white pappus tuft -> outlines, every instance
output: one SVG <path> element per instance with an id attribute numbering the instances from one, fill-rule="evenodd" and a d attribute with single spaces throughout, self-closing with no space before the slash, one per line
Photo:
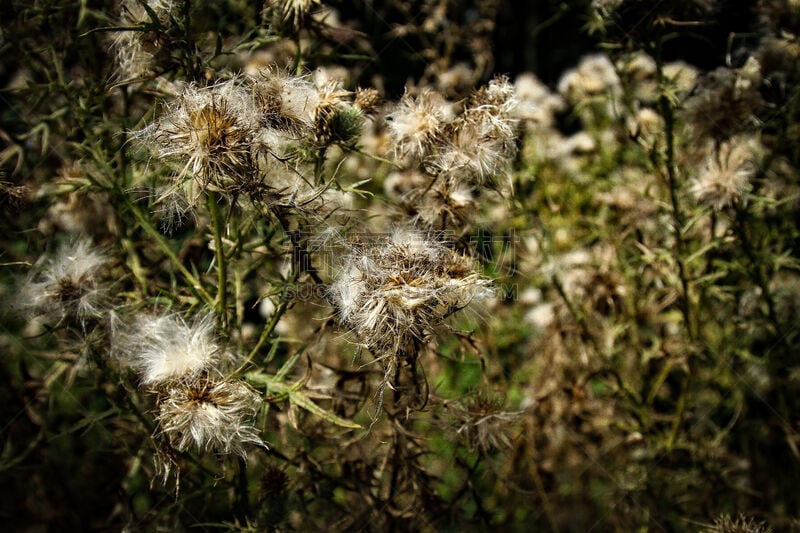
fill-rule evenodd
<path id="1" fill-rule="evenodd" d="M 188 379 L 198 375 L 202 372 L 213 368 L 220 362 L 222 353 L 213 333 L 214 326 L 213 315 L 208 314 L 201 317 L 190 324 L 178 315 L 172 315 L 160 317 L 142 317 L 127 331 L 120 334 L 119 351 L 129 365 L 140 373 L 142 383 L 146 385 L 154 385 L 181 378 Z"/>

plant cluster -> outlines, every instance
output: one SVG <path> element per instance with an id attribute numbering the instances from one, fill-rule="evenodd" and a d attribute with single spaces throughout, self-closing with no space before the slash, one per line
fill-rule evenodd
<path id="1" fill-rule="evenodd" d="M 367 15 L 324 0 L 198 3 L 185 0 L 11 1 L 0 13 L 14 24 L 0 26 L 0 180 L 3 325 L 0 335 L 0 472 L 7 488 L 0 510 L 12 528 L 294 530 L 635 530 L 780 531 L 800 528 L 796 482 L 800 475 L 799 256 L 800 15 L 795 1 L 757 1 L 745 36 L 731 33 L 726 57 L 704 70 L 671 52 L 674 40 L 693 43 L 726 14 L 724 2 L 571 1 L 565 9 L 583 9 L 596 46 L 550 85 L 529 71 L 512 76 L 491 72 L 499 2 L 396 1 L 366 3 Z M 378 40 L 371 22 L 404 19 Z M 403 42 L 416 54 L 398 62 L 393 42 Z M 396 91 L 401 70 L 409 79 Z"/>

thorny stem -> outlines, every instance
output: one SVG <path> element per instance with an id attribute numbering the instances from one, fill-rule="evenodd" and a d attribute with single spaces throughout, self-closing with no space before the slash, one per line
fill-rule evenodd
<path id="1" fill-rule="evenodd" d="M 249 502 L 248 475 L 247 474 L 247 463 L 245 458 L 239 456 L 238 460 L 237 483 L 236 489 L 237 495 L 237 504 L 238 510 L 242 523 L 247 523 L 247 520 L 251 513 Z"/>
<path id="2" fill-rule="evenodd" d="M 272 334 L 279 320 L 288 307 L 288 302 L 282 301 L 277 307 L 271 317 L 269 322 L 264 327 L 256 344 L 243 362 L 239 367 L 234 374 L 240 373 L 256 356 Z"/>
<path id="3" fill-rule="evenodd" d="M 663 71 L 662 46 L 664 41 L 660 36 L 657 40 L 656 61 L 656 78 L 660 88 L 659 105 L 665 128 L 666 156 L 665 167 L 673 221 L 673 228 L 675 243 L 675 260 L 677 264 L 681 287 L 681 295 L 679 303 L 686 333 L 690 342 L 696 340 L 695 331 L 692 321 L 690 285 L 684 258 L 686 257 L 686 244 L 683 238 L 684 221 L 678 198 L 678 183 L 675 159 L 675 122 L 674 109 L 664 89 L 665 79 Z M 678 434 L 687 402 L 687 396 L 693 377 L 692 364 L 694 358 L 688 357 L 688 370 L 682 381 L 680 393 L 671 431 L 667 445 L 667 450 L 672 450 L 677 440 Z"/>
<path id="4" fill-rule="evenodd" d="M 748 214 L 746 206 L 737 203 L 734 220 L 735 228 L 745 254 L 749 261 L 751 269 L 751 275 L 754 277 L 757 284 L 767 305 L 768 315 L 775 329 L 776 335 L 785 341 L 785 337 L 783 336 L 774 301 L 764 270 L 763 262 L 758 259 L 747 231 L 746 224 Z"/>
<path id="5" fill-rule="evenodd" d="M 127 206 L 132 212 L 143 230 L 151 237 L 152 237 L 158 246 L 170 260 L 174 266 L 186 280 L 193 293 L 211 307 L 215 307 L 215 301 L 211 296 L 204 288 L 200 282 L 183 264 L 169 245 L 140 209 L 133 202 L 126 200 Z"/>
<path id="6" fill-rule="evenodd" d="M 207 199 L 208 208 L 211 215 L 212 223 L 211 227 L 212 229 L 215 247 L 215 253 L 217 265 L 217 286 L 216 309 L 221 328 L 226 332 L 228 327 L 227 310 L 227 263 L 224 252 L 222 234 L 224 222 L 222 219 L 216 194 L 209 193 Z"/>
<path id="7" fill-rule="evenodd" d="M 674 115 L 671 103 L 663 93 L 659 101 L 665 124 L 666 156 L 665 162 L 668 188 L 672 211 L 674 236 L 676 243 L 675 259 L 678 267 L 682 293 L 679 301 L 685 327 L 690 339 L 694 339 L 694 329 L 692 323 L 690 303 L 690 287 L 684 259 L 686 250 L 686 245 L 683 238 L 683 231 L 684 221 L 678 198 L 678 187 L 675 164 L 674 139 Z M 663 75 L 659 64 L 659 77 L 663 83 Z"/>

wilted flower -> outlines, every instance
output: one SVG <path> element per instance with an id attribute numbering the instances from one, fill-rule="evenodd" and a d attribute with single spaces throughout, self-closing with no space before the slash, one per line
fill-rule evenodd
<path id="1" fill-rule="evenodd" d="M 442 177 L 451 182 L 465 185 L 482 184 L 499 176 L 508 176 L 512 160 L 516 152 L 516 121 L 511 114 L 517 105 L 513 87 L 505 77 L 499 76 L 475 92 L 469 100 L 464 111 L 443 129 L 441 145 L 428 159 L 426 170 L 433 175 Z"/>
<path id="2" fill-rule="evenodd" d="M 62 246 L 53 257 L 45 257 L 35 265 L 32 273 L 22 287 L 22 305 L 33 313 L 42 315 L 55 320 L 60 320 L 68 317 L 83 321 L 88 318 L 100 316 L 104 308 L 104 304 L 108 297 L 107 289 L 101 281 L 102 269 L 110 260 L 88 240 L 82 240 L 70 245 Z"/>
<path id="3" fill-rule="evenodd" d="M 116 55 L 119 72 L 124 79 L 134 79 L 154 74 L 157 68 L 167 61 L 171 52 L 170 47 L 171 38 L 165 30 L 170 18 L 175 12 L 178 3 L 173 0 L 123 0 L 120 10 L 120 27 L 142 26 L 142 30 L 128 30 L 116 32 L 112 46 Z M 154 22 L 145 7 L 145 4 L 157 18 Z"/>
<path id="4" fill-rule="evenodd" d="M 553 126 L 555 122 L 555 113 L 564 110 L 566 103 L 562 97 L 550 91 L 547 86 L 531 73 L 523 73 L 517 77 L 514 83 L 515 93 L 518 103 L 514 113 L 517 118 L 545 127 Z"/>
<path id="5" fill-rule="evenodd" d="M 701 78 L 693 95 L 684 103 L 684 117 L 698 138 L 709 138 L 719 141 L 753 128 L 757 123 L 757 115 L 764 103 L 760 93 L 761 76 L 759 62 L 751 56 L 744 66 L 738 69 L 723 67 L 718 68 Z"/>
<path id="6" fill-rule="evenodd" d="M 449 222 L 455 223 L 458 227 L 462 227 L 469 222 L 470 216 L 474 214 L 477 208 L 474 189 L 466 185 L 441 180 L 437 180 L 431 187 L 420 201 L 416 203 L 417 217 L 429 227 L 446 227 Z"/>
<path id="7" fill-rule="evenodd" d="M 367 242 L 349 243 L 349 252 L 336 280 L 330 288 L 331 300 L 337 308 L 340 321 L 351 329 L 363 344 L 374 352 L 395 354 L 406 347 L 407 343 L 420 340 L 447 317 L 485 295 L 487 291 L 488 280 L 472 270 L 470 261 L 439 242 L 417 231 L 400 230 L 389 236 L 374 236 Z"/>
<path id="8" fill-rule="evenodd" d="M 757 170 L 758 144 L 754 138 L 734 138 L 721 144 L 718 151 L 708 155 L 703 162 L 699 174 L 692 184 L 690 191 L 697 201 L 708 205 L 717 211 L 736 203 L 750 187 L 750 181 L 754 176 Z"/>
<path id="9" fill-rule="evenodd" d="M 261 126 L 285 132 L 291 135 L 295 135 L 312 130 L 314 122 L 313 114 L 319 103 L 319 94 L 313 83 L 308 77 L 294 76 L 276 69 L 263 71 L 255 76 L 249 77 Z"/>
<path id="10" fill-rule="evenodd" d="M 158 398 L 157 431 L 160 436 L 165 437 L 173 448 L 183 452 L 193 446 L 202 451 L 210 451 L 245 456 L 244 446 L 248 443 L 263 446 L 258 429 L 252 424 L 261 404 L 261 397 L 243 381 L 215 380 L 206 375 L 194 377 L 174 380 L 167 383 Z"/>
<path id="11" fill-rule="evenodd" d="M 511 436 L 514 422 L 519 420 L 522 413 L 505 411 L 502 408 L 502 400 L 486 394 L 479 393 L 460 404 L 455 402 L 446 402 L 445 406 L 451 416 L 451 422 L 456 430 L 456 435 L 464 440 L 470 450 L 480 450 L 483 454 L 502 447 L 512 448 Z"/>
<path id="12" fill-rule="evenodd" d="M 291 24 L 295 30 L 300 28 L 307 17 L 313 8 L 320 5 L 320 0 L 268 0 L 264 6 L 264 14 L 268 15 L 271 13 L 277 15 L 280 21 L 286 24 Z"/>
<path id="13" fill-rule="evenodd" d="M 180 176 L 189 173 L 200 187 L 214 190 L 235 191 L 253 179 L 253 166 L 250 142 L 256 126 L 256 115 L 252 96 L 243 89 L 236 79 L 205 88 L 190 86 L 173 102 L 169 104 L 164 115 L 154 124 L 138 133 L 139 137 L 152 146 L 159 157 L 184 163 Z"/>
<path id="14" fill-rule="evenodd" d="M 583 57 L 578 66 L 564 73 L 558 83 L 558 92 L 574 105 L 581 103 L 586 99 L 592 97 L 618 94 L 620 90 L 620 80 L 613 65 L 606 55 L 600 54 L 593 54 Z"/>
<path id="15" fill-rule="evenodd" d="M 429 90 L 425 90 L 419 95 L 414 97 L 407 93 L 402 98 L 396 109 L 387 116 L 388 126 L 395 143 L 395 151 L 398 158 L 404 160 L 421 161 L 428 155 L 446 123 L 453 119 L 452 107 L 439 93 Z"/>
<path id="16" fill-rule="evenodd" d="M 171 315 L 160 317 L 142 317 L 129 330 L 120 332 L 117 341 L 117 348 L 127 363 L 141 374 L 142 384 L 153 385 L 177 379 L 190 379 L 212 368 L 220 362 L 222 353 L 213 333 L 214 323 L 212 315 L 204 315 L 190 324 L 178 315 Z"/>

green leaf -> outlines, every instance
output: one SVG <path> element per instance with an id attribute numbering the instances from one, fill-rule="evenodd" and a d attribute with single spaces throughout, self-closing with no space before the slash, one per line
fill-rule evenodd
<path id="1" fill-rule="evenodd" d="M 362 429 L 362 426 L 356 423 L 338 416 L 322 408 L 309 399 L 304 393 L 299 390 L 302 385 L 301 383 L 287 384 L 278 380 L 276 376 L 270 376 L 257 372 L 251 372 L 244 375 L 245 379 L 254 384 L 258 385 L 265 386 L 268 392 L 277 397 L 287 397 L 291 404 L 295 405 L 312 413 L 332 424 L 349 429 Z"/>
<path id="2" fill-rule="evenodd" d="M 343 418 L 323 409 L 313 402 L 305 395 L 298 391 L 290 391 L 289 396 L 290 402 L 322 418 L 330 423 L 350 429 L 361 429 L 362 426 L 351 421 Z"/>

